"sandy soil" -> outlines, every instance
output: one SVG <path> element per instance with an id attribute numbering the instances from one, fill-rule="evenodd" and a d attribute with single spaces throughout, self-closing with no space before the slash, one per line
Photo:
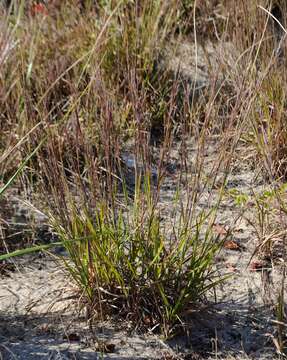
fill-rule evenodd
<path id="1" fill-rule="evenodd" d="M 256 234 L 249 220 L 254 217 L 255 207 L 251 204 L 242 218 L 231 197 L 226 196 L 221 203 L 218 214 L 216 231 L 220 232 L 227 228 L 233 227 L 230 239 L 239 246 L 235 249 L 224 248 L 217 257 L 216 266 L 220 274 L 231 273 L 232 277 L 217 288 L 216 294 L 210 294 L 208 303 L 188 318 L 191 328 L 189 336 L 177 338 L 167 342 L 152 334 L 140 335 L 133 332 L 130 324 L 102 323 L 92 328 L 88 326 L 84 312 L 79 310 L 79 299 L 75 298 L 76 293 L 65 273 L 50 255 L 39 255 L 29 256 L 15 262 L 13 271 L 2 272 L 0 279 L 0 350 L 3 359 L 109 359 L 270 359 L 277 358 L 274 342 L 276 328 L 275 324 L 274 303 L 281 278 L 279 262 L 269 261 L 258 271 L 252 271 L 252 255 L 257 245 Z M 253 170 L 251 164 L 243 164 L 235 161 L 231 175 L 226 186 L 227 189 L 235 189 L 247 194 L 262 190 L 263 182 Z M 163 187 L 160 204 L 164 222 L 168 224 L 170 217 L 170 202 L 173 197 L 177 178 L 178 144 L 175 144 L 170 160 L 173 170 Z M 211 143 L 206 149 L 205 172 L 208 177 L 216 158 L 215 144 Z M 203 191 L 198 205 L 199 209 L 210 206 L 216 199 L 216 185 L 211 194 L 208 189 Z M 188 146 L 188 158 L 191 165 L 195 161 L 196 147 L 192 141 Z M 100 352 L 104 345 L 106 351 Z"/>

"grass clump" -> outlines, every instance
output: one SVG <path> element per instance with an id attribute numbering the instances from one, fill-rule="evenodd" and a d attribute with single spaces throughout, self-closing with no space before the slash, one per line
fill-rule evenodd
<path id="1" fill-rule="evenodd" d="M 176 228 L 169 234 L 163 230 L 159 220 L 159 215 L 147 208 L 144 213 L 135 204 L 130 210 L 132 214 L 132 218 L 119 211 L 116 216 L 110 216 L 110 210 L 104 205 L 97 210 L 92 218 L 84 213 L 73 213 L 69 230 L 58 225 L 58 233 L 69 254 L 69 260 L 66 260 L 66 265 L 72 276 L 78 284 L 87 302 L 89 313 L 94 319 L 104 319 L 112 315 L 118 318 L 132 320 L 138 327 L 153 330 L 160 330 L 169 336 L 175 329 L 176 325 L 183 324 L 189 310 L 204 299 L 206 292 L 214 287 L 220 280 L 213 267 L 214 257 L 221 247 L 221 241 L 212 234 L 211 227 L 203 228 L 207 218 L 203 213 L 198 216 L 193 227 L 189 228 L 184 224 Z"/>

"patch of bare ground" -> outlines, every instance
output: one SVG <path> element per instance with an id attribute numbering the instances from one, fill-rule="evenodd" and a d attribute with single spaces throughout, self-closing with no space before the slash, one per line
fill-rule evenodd
<path id="1" fill-rule="evenodd" d="M 95 359 L 100 358 L 113 359 L 276 359 L 275 322 L 274 306 L 276 290 L 281 281 L 280 266 L 271 260 L 258 264 L 262 259 L 253 257 L 257 245 L 256 232 L 253 225 L 256 215 L 255 205 L 250 202 L 245 212 L 235 204 L 233 192 L 250 195 L 264 188 L 262 179 L 254 170 L 248 161 L 244 162 L 242 158 L 234 161 L 231 172 L 225 185 L 225 192 L 218 210 L 218 214 L 214 231 L 223 235 L 230 231 L 222 250 L 216 260 L 216 270 L 223 275 L 229 274 L 231 277 L 218 287 L 215 293 L 210 294 L 205 304 L 196 310 L 186 314 L 185 319 L 188 330 L 185 335 L 175 336 L 172 340 L 166 341 L 155 335 L 142 335 L 133 330 L 129 323 L 115 323 L 115 321 L 89 326 L 84 313 L 80 309 L 80 299 L 64 271 L 50 256 L 30 256 L 23 262 L 16 262 L 15 270 L 2 276 L 0 280 L 0 342 L 2 359 Z M 178 183 L 179 169 L 179 146 L 176 142 L 171 153 L 169 167 L 170 171 L 162 188 L 160 202 L 163 227 L 171 226 L 175 215 L 170 210 Z M 205 188 L 199 188 L 199 208 L 209 208 L 215 202 L 218 195 L 218 183 L 213 183 Z M 214 164 L 217 160 L 216 141 L 211 141 L 205 149 L 204 175 L 212 178 Z M 192 141 L 186 145 L 186 154 L 191 169 L 196 156 L 196 142 Z M 216 182 L 220 183 L 220 175 Z M 239 148 L 238 153 L 244 151 Z"/>

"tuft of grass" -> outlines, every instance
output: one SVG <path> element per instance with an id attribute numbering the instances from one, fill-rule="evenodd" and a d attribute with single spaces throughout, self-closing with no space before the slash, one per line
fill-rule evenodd
<path id="1" fill-rule="evenodd" d="M 213 265 L 215 255 L 221 247 L 222 241 L 212 233 L 212 224 L 206 225 L 206 221 L 211 216 L 203 212 L 197 216 L 192 228 L 182 221 L 170 234 L 162 229 L 157 212 L 153 210 L 153 204 L 147 199 L 149 192 L 142 193 L 138 187 L 134 199 L 134 203 L 129 209 L 129 215 L 120 210 L 111 215 L 111 210 L 104 204 L 99 203 L 92 216 L 86 212 L 74 209 L 69 217 L 70 225 L 68 229 L 64 227 L 57 220 L 55 226 L 62 242 L 69 254 L 68 259 L 64 259 L 67 268 L 78 285 L 87 303 L 89 314 L 93 319 L 103 319 L 112 315 L 118 318 L 132 320 L 137 326 L 155 331 L 161 330 L 167 335 L 171 335 L 178 324 L 184 324 L 188 312 L 195 304 L 204 299 L 205 294 L 223 280 L 214 270 Z M 148 200 L 146 207 L 142 209 L 144 199 Z M 70 241 L 81 237 L 79 242 Z M 136 199 L 141 196 L 140 204 Z"/>

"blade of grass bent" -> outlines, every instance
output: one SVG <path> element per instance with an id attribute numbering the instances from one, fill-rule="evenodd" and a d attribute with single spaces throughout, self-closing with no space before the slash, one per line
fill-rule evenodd
<path id="1" fill-rule="evenodd" d="M 19 167 L 15 172 L 10 178 L 4 186 L 0 188 L 0 196 L 9 188 L 16 178 L 21 172 L 29 160 L 32 158 L 42 145 L 45 139 L 43 140 L 42 140 L 32 152 L 24 159 Z"/>

